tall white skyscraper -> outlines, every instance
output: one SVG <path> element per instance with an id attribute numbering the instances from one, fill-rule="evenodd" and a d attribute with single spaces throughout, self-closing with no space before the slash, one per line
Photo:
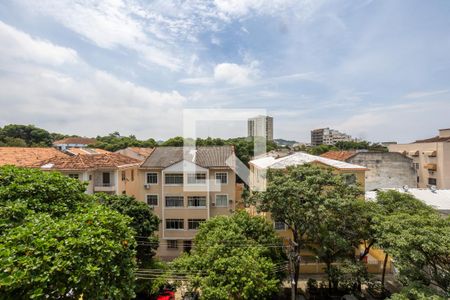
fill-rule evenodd
<path id="1" fill-rule="evenodd" d="M 251 137 L 257 137 L 255 136 L 266 137 L 267 141 L 272 141 L 273 139 L 273 117 L 260 115 L 256 117 L 248 119 L 248 136 Z"/>

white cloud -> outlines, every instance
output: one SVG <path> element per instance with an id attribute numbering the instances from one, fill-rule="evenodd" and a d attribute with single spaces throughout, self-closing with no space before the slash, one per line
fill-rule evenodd
<path id="1" fill-rule="evenodd" d="M 12 58 L 19 59 L 30 62 L 36 62 L 49 65 L 60 65 L 64 63 L 75 63 L 78 59 L 77 53 L 75 50 L 59 46 L 54 45 L 47 41 L 43 40 L 33 39 L 28 35 L 0 21 L 0 61 L 6 60 L 6 55 L 8 55 Z"/>
<path id="2" fill-rule="evenodd" d="M 433 96 L 437 95 L 446 94 L 450 92 L 449 90 L 436 90 L 434 91 L 417 91 L 409 93 L 404 96 L 404 98 L 414 99 L 415 98 L 421 98 Z"/>
<path id="3" fill-rule="evenodd" d="M 215 66 L 214 72 L 214 79 L 219 82 L 222 82 L 233 85 L 248 85 L 252 83 L 253 79 L 256 75 L 257 71 L 255 67 L 251 65 L 249 66 L 245 66 L 232 63 L 222 63 Z"/>
<path id="4" fill-rule="evenodd" d="M 7 48 L 1 47 L 0 56 L 6 61 L 13 61 L 11 65 L 2 65 L 4 71 L 0 76 L 0 105 L 6 109 L 0 110 L 0 119 L 4 123 L 32 123 L 53 131 L 89 135 L 105 134 L 117 130 L 124 134 L 135 134 L 142 137 L 175 135 L 181 132 L 181 125 L 172 121 L 180 119 L 185 98 L 176 91 L 160 92 L 126 81 L 121 80 L 106 72 L 93 68 L 79 58 L 74 62 L 69 55 L 75 51 L 36 39 L 6 24 L 1 24 L 0 37 L 1 44 L 11 44 L 20 39 L 20 47 Z M 61 58 L 54 58 L 60 65 L 49 64 L 51 57 L 39 54 L 33 57 L 29 49 L 38 50 L 42 47 L 52 50 L 48 54 L 58 54 Z M 69 63 L 76 68 L 65 68 Z"/>

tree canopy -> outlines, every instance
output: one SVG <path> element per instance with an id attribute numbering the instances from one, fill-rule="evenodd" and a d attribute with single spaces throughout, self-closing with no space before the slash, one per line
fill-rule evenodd
<path id="1" fill-rule="evenodd" d="M 277 237 L 272 225 L 262 217 L 253 217 L 242 211 L 230 216 L 218 216 L 202 224 L 194 240 L 194 246 L 190 254 L 184 254 L 174 261 L 172 267 L 177 270 L 176 274 L 187 274 L 190 290 L 200 291 L 203 299 L 267 299 L 271 295 L 278 292 L 283 272 L 281 267 L 285 264 L 284 259 L 281 240 Z"/>
<path id="2" fill-rule="evenodd" d="M 136 243 L 134 237 L 134 230 L 129 226 L 131 219 L 124 215 L 98 203 L 94 198 L 84 194 L 85 186 L 77 180 L 55 173 L 6 166 L 0 168 L 0 261 L 2 271 L 0 275 L 0 299 L 48 298 L 78 298 L 82 295 L 87 299 L 128 299 L 134 296 Z"/>

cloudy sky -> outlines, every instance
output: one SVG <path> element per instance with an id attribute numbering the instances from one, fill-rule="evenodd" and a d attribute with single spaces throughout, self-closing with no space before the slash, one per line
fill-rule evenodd
<path id="1" fill-rule="evenodd" d="M 275 137 L 308 141 L 310 129 L 329 126 L 372 141 L 396 140 L 404 142 L 436 135 L 438 128 L 450 127 L 450 0 L 361 1 L 281 0 L 275 1 L 253 0 L 194 0 L 190 1 L 170 0 L 109 0 L 101 1 L 79 0 L 5 0 L 0 3 L 0 126 L 11 123 L 33 124 L 51 131 L 92 136 L 118 131 L 123 135 L 134 134 L 141 138 L 153 137 L 159 139 L 182 134 L 183 108 L 264 109 L 275 118 Z M 223 130 L 206 132 L 224 136 L 245 136 L 245 121 L 230 124 L 217 120 L 214 126 Z"/>

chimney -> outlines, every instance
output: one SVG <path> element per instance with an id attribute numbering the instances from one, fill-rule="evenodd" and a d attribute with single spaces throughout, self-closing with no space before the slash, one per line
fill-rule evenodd
<path id="1" fill-rule="evenodd" d="M 446 128 L 448 129 L 439 129 L 439 137 L 441 138 L 445 138 L 450 137 L 450 128 Z"/>

